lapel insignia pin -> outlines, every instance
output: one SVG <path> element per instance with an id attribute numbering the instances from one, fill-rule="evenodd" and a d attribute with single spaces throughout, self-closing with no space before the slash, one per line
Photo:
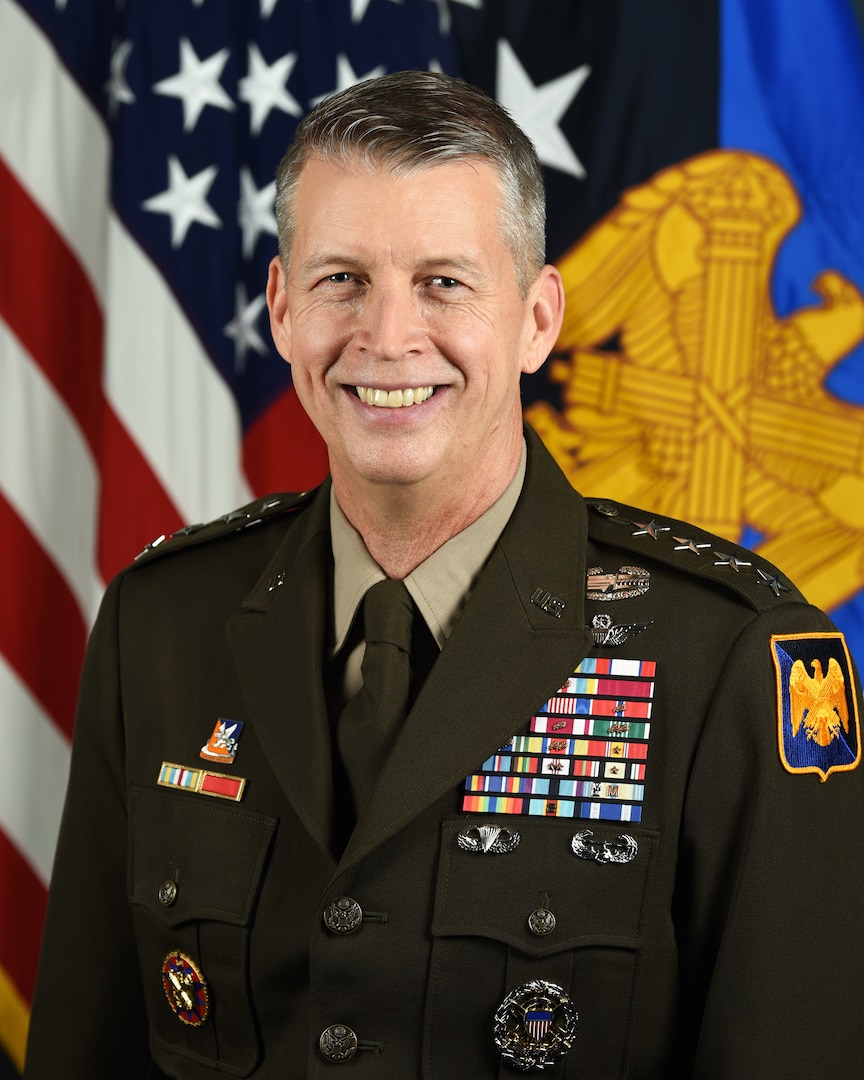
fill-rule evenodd
<path id="1" fill-rule="evenodd" d="M 611 601 L 639 596 L 648 591 L 650 584 L 650 575 L 647 570 L 634 566 L 621 566 L 617 572 L 607 573 L 600 567 L 591 567 L 587 573 L 587 595 L 590 600 Z"/>
<path id="2" fill-rule="evenodd" d="M 221 718 L 217 720 L 213 731 L 208 741 L 200 750 L 200 757 L 207 760 L 229 764 L 233 763 L 236 755 L 237 746 L 244 724 L 244 722 Z"/>
<path id="3" fill-rule="evenodd" d="M 596 645 L 605 646 L 617 646 L 623 644 L 632 636 L 645 630 L 651 624 L 639 624 L 635 623 L 614 625 L 611 616 L 604 612 L 593 617 L 590 629 Z"/>
<path id="4" fill-rule="evenodd" d="M 592 830 L 582 830 L 574 835 L 571 842 L 572 851 L 577 857 L 602 864 L 608 864 L 612 863 L 623 864 L 631 862 L 636 856 L 638 852 L 638 844 L 634 838 L 626 834 L 622 834 L 617 837 L 617 842 L 599 841 L 591 839 L 593 835 Z"/>
<path id="5" fill-rule="evenodd" d="M 565 991 L 558 985 L 542 980 L 534 980 L 518 987 L 507 996 L 496 1011 L 494 1021 L 494 1040 L 504 1059 L 512 1063 L 519 1071 L 540 1070 L 553 1066 L 566 1055 L 575 1040 L 578 1015 Z"/>
<path id="6" fill-rule="evenodd" d="M 274 591 L 283 585 L 285 581 L 285 572 L 280 572 L 269 579 L 267 586 L 268 593 Z"/>
<path id="7" fill-rule="evenodd" d="M 508 853 L 514 850 L 519 843 L 521 838 L 517 831 L 494 825 L 483 825 L 473 827 L 459 833 L 457 837 L 457 844 L 463 850 L 476 853 L 490 854 Z"/>
<path id="8" fill-rule="evenodd" d="M 556 618 L 560 618 L 566 605 L 565 601 L 552 595 L 541 587 L 538 587 L 531 596 L 531 603 L 548 613 Z"/>
<path id="9" fill-rule="evenodd" d="M 209 994 L 207 985 L 198 967 L 188 956 L 176 950 L 166 956 L 162 966 L 162 980 L 165 993 L 173 1012 L 183 1023 L 193 1027 L 199 1027 L 206 1021 L 209 1011 Z"/>

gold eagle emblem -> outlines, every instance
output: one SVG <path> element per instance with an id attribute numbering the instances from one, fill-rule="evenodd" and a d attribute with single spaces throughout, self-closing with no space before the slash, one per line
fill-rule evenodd
<path id="1" fill-rule="evenodd" d="M 736 541 L 746 525 L 761 533 L 760 554 L 782 568 L 814 603 L 830 610 L 864 588 L 864 407 L 836 398 L 825 381 L 840 360 L 864 339 L 864 293 L 836 269 L 824 268 L 813 283 L 816 303 L 781 316 L 774 308 L 771 285 L 778 250 L 801 216 L 801 201 L 790 178 L 775 162 L 744 151 L 716 150 L 671 166 L 632 190 L 559 261 L 567 298 L 565 318 L 549 377 L 563 386 L 561 412 L 547 402 L 536 402 L 524 411 L 570 480 L 584 493 L 599 493 L 692 523 Z"/>
<path id="2" fill-rule="evenodd" d="M 839 735 L 841 726 L 848 733 L 849 725 L 845 682 L 842 670 L 834 657 L 828 660 L 828 674 L 824 676 L 819 658 L 811 661 L 813 676 L 809 675 L 802 660 L 798 658 L 792 666 L 789 683 L 792 731 L 793 737 L 797 736 L 803 723 L 808 738 L 823 747 L 830 745 Z"/>

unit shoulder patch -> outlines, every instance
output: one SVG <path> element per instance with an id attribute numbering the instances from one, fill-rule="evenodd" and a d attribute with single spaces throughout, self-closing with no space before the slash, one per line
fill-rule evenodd
<path id="1" fill-rule="evenodd" d="M 589 533 L 592 538 L 664 564 L 689 575 L 712 581 L 733 591 L 758 612 L 782 602 L 804 600 L 798 589 L 771 564 L 754 552 L 685 522 L 659 516 L 609 500 L 586 500 L 589 513 Z"/>
<path id="2" fill-rule="evenodd" d="M 306 492 L 276 494 L 255 500 L 210 522 L 188 525 L 168 535 L 161 535 L 145 547 L 135 558 L 131 565 L 132 569 L 164 554 L 172 554 L 184 549 L 214 540 L 278 518 L 287 513 L 297 510 L 310 502 L 315 492 L 311 490 Z"/>
<path id="3" fill-rule="evenodd" d="M 790 773 L 816 773 L 824 783 L 832 772 L 848 771 L 857 767 L 861 759 L 860 721 L 853 670 L 843 633 L 838 632 L 805 634 L 773 635 L 769 643 L 776 676 L 778 746 L 782 765 Z"/>

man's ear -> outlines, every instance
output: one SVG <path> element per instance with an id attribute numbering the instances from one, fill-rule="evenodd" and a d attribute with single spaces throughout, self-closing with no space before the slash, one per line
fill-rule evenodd
<path id="1" fill-rule="evenodd" d="M 291 336 L 287 310 L 286 278 L 280 257 L 276 256 L 271 261 L 269 266 L 266 296 L 270 319 L 271 333 L 278 352 L 287 362 L 291 362 Z"/>
<path id="2" fill-rule="evenodd" d="M 527 374 L 533 373 L 541 367 L 554 347 L 561 329 L 564 311 L 564 290 L 560 273 L 554 266 L 547 264 L 541 270 L 537 278 L 530 288 L 528 300 L 529 310 L 528 339 L 523 353 L 521 371 Z"/>

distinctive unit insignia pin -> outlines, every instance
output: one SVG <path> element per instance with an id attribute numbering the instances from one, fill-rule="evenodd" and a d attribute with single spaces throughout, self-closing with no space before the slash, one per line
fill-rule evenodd
<path id="1" fill-rule="evenodd" d="M 583 859 L 603 864 L 615 863 L 622 864 L 628 863 L 634 859 L 638 852 L 638 845 L 635 839 L 627 834 L 622 834 L 617 837 L 617 842 L 599 841 L 591 839 L 594 835 L 592 830 L 581 830 L 574 835 L 571 842 L 571 847 L 574 854 Z"/>
<path id="2" fill-rule="evenodd" d="M 459 833 L 457 837 L 457 844 L 463 850 L 476 853 L 490 854 L 508 853 L 514 850 L 520 842 L 521 837 L 517 831 L 495 825 L 482 825 L 473 827 Z"/>
<path id="3" fill-rule="evenodd" d="M 162 980 L 165 993 L 170 1006 L 175 1015 L 185 1024 L 195 1027 L 201 1026 L 206 1020 L 209 1012 L 209 994 L 207 985 L 197 965 L 185 954 L 176 950 L 166 955 L 162 968 Z"/>
<path id="4" fill-rule="evenodd" d="M 240 736 L 244 725 L 242 721 L 234 721 L 229 719 L 219 718 L 208 741 L 200 750 L 200 757 L 204 759 L 229 764 L 234 761 Z"/>
<path id="5" fill-rule="evenodd" d="M 592 600 L 609 601 L 636 597 L 648 591 L 650 584 L 650 575 L 647 570 L 636 566 L 621 566 L 617 572 L 608 573 L 601 567 L 592 567 L 587 572 L 587 597 Z"/>
<path id="6" fill-rule="evenodd" d="M 575 1040 L 578 1015 L 565 991 L 558 985 L 542 980 L 534 980 L 518 987 L 507 996 L 496 1011 L 494 1022 L 494 1039 L 505 1060 L 521 1071 L 534 1069 L 541 1070 L 552 1066 L 566 1055 Z"/>

